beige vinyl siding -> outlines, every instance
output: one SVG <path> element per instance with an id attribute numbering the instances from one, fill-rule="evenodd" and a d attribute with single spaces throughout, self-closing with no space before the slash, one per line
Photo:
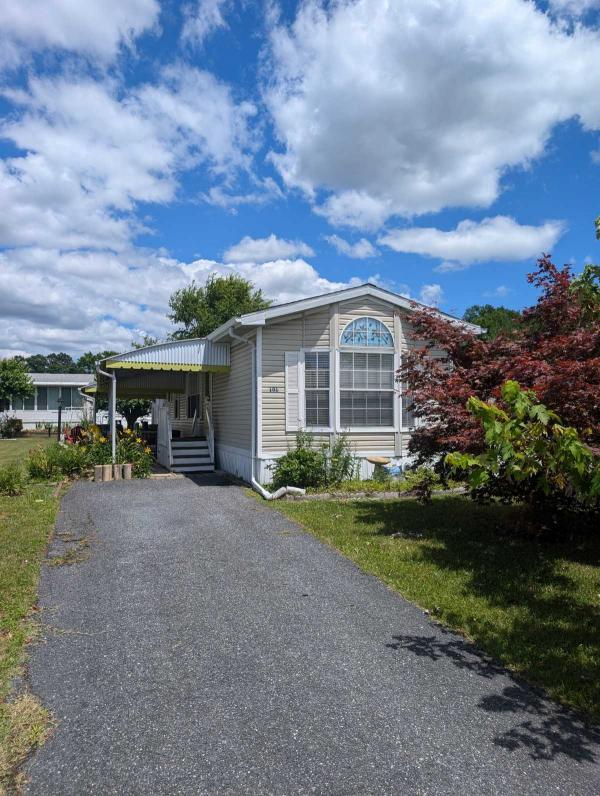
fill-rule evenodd
<path id="1" fill-rule="evenodd" d="M 359 317 L 363 317 L 367 316 L 375 318 L 385 324 L 392 334 L 394 330 L 394 306 L 375 298 L 366 296 L 344 302 L 340 302 L 339 307 L 339 334 L 340 336 L 347 324 Z"/>
<path id="2" fill-rule="evenodd" d="M 212 405 L 215 439 L 216 445 L 223 445 L 249 451 L 251 450 L 252 436 L 252 346 L 242 343 L 231 346 L 231 372 L 213 374 L 213 388 Z"/>
<path id="3" fill-rule="evenodd" d="M 265 326 L 262 331 L 262 447 L 264 452 L 283 452 L 294 445 L 295 432 L 286 432 L 285 407 L 285 351 L 300 351 L 303 343 L 304 321 L 302 317 L 298 317 Z"/>
<path id="4" fill-rule="evenodd" d="M 303 348 L 324 347 L 329 347 L 330 343 L 330 318 L 329 305 L 314 312 L 306 313 L 303 322 L 304 327 L 303 336 Z"/>
<path id="5" fill-rule="evenodd" d="M 200 373 L 187 373 L 185 376 L 185 393 L 171 394 L 168 401 L 168 409 L 171 421 L 172 429 L 180 431 L 181 436 L 188 436 L 192 434 L 193 416 L 189 418 L 187 413 L 188 403 L 188 396 L 195 394 L 203 395 L 204 388 L 203 383 L 204 374 Z M 201 404 L 200 413 L 195 429 L 195 435 L 203 435 L 202 412 L 202 406 Z M 179 418 L 175 420 L 175 401 L 179 400 Z"/>
<path id="6" fill-rule="evenodd" d="M 346 436 L 351 447 L 354 450 L 359 454 L 378 453 L 393 456 L 395 447 L 395 436 L 394 432 L 362 432 L 352 431 L 347 433 Z"/>

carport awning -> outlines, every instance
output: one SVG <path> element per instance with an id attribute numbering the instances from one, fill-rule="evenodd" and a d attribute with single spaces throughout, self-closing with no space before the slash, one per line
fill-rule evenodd
<path id="1" fill-rule="evenodd" d="M 187 374 L 205 372 L 227 372 L 230 368 L 229 343 L 213 342 L 202 338 L 197 339 L 166 342 L 138 349 L 110 357 L 100 363 L 100 370 L 114 373 L 117 381 L 117 392 L 120 397 L 161 398 L 169 393 L 185 392 Z M 100 373 L 97 376 L 96 390 L 101 393 L 108 392 L 110 379 Z"/>

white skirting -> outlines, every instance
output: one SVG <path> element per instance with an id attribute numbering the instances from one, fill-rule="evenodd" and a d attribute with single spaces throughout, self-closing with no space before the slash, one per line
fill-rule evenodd
<path id="1" fill-rule="evenodd" d="M 228 446 L 222 445 L 215 441 L 215 448 L 216 464 L 217 468 L 233 475 L 249 483 L 252 477 L 252 460 L 250 451 Z"/>
<path id="2" fill-rule="evenodd" d="M 413 457 L 406 456 L 402 457 L 396 457 L 393 451 L 374 451 L 370 452 L 363 452 L 356 457 L 359 464 L 358 473 L 358 479 L 363 480 L 371 478 L 374 470 L 374 465 L 366 460 L 368 456 L 385 456 L 391 459 L 395 463 L 399 465 L 403 470 L 412 465 L 413 461 Z M 256 461 L 255 472 L 255 476 L 259 482 L 264 485 L 271 484 L 273 477 L 273 472 L 272 467 L 278 458 L 284 454 L 272 454 L 271 458 L 264 458 Z"/>

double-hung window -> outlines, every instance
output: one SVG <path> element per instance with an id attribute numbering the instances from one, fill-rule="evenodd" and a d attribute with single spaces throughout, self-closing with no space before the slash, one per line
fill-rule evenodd
<path id="1" fill-rule="evenodd" d="M 364 427 L 394 427 L 394 355 L 390 353 L 342 352 L 340 354 L 340 423 L 343 428 Z"/>
<path id="2" fill-rule="evenodd" d="M 394 342 L 392 334 L 382 322 L 374 318 L 358 318 L 349 324 L 342 333 L 340 342 L 342 347 L 339 362 L 339 415 L 341 428 L 393 428 L 395 424 L 395 375 Z M 345 346 L 354 350 L 344 350 Z M 380 349 L 392 349 L 384 352 Z"/>
<path id="3" fill-rule="evenodd" d="M 306 351 L 304 355 L 304 382 L 305 404 L 305 427 L 310 428 L 328 428 L 330 424 L 330 356 L 329 351 Z"/>

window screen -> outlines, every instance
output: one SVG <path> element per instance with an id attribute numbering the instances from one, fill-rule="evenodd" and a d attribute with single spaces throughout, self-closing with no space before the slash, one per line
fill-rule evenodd
<path id="1" fill-rule="evenodd" d="M 83 404 L 83 397 L 79 391 L 77 387 L 71 387 L 71 407 L 76 408 L 80 408 Z"/>
<path id="2" fill-rule="evenodd" d="M 46 410 L 48 407 L 48 396 L 47 387 L 37 387 L 36 391 L 37 393 L 37 410 Z"/>
<path id="3" fill-rule="evenodd" d="M 305 352 L 304 382 L 305 394 L 305 423 L 307 427 L 329 427 L 330 423 L 329 412 L 330 357 L 329 352 Z"/>
<path id="4" fill-rule="evenodd" d="M 394 423 L 394 354 L 381 354 L 357 352 L 341 352 L 340 357 L 340 422 L 342 427 L 392 427 Z"/>
<path id="5" fill-rule="evenodd" d="M 63 386 L 61 389 L 61 396 L 62 404 L 63 408 L 70 408 L 72 405 L 71 400 L 72 402 L 71 387 L 67 387 Z"/>

